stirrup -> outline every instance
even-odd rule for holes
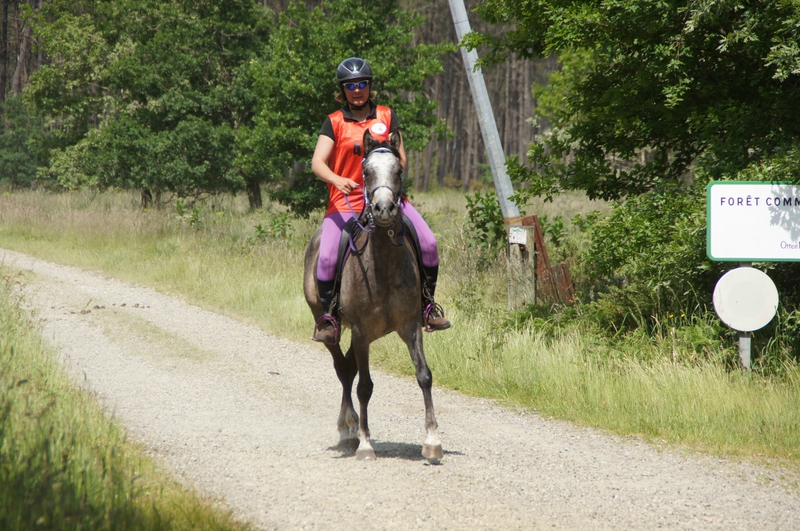
[[[315,324],[312,340],[326,344],[334,345],[339,343],[340,335],[340,330],[338,320],[330,314],[324,313]],[[327,342],[317,338],[317,332],[323,328],[327,323],[333,328],[334,336],[333,342]]]
[[[424,330],[427,332],[433,332],[439,330],[443,330],[449,328],[449,322],[447,327],[441,328],[434,328],[429,325],[428,321],[431,316],[435,317],[439,316],[446,320],[445,315],[443,308],[437,303],[431,300],[426,306],[423,312],[423,318]]]

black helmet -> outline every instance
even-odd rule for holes
[[[352,80],[363,79],[372,80],[372,70],[368,63],[363,59],[355,57],[350,57],[341,62],[337,68],[337,80],[339,84]]]

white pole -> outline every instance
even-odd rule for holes
[[[749,332],[739,332],[739,356],[742,367],[746,370],[750,370],[751,360],[751,337]]]
[[[739,331],[739,357],[743,368],[749,371],[751,367],[751,336],[750,332],[745,332]],[[752,267],[752,262],[741,262],[739,267]]]
[[[461,51],[473,99],[475,104],[483,140],[486,148],[490,166],[502,213],[507,225],[521,225],[520,214],[516,205],[509,199],[514,193],[512,185],[506,170],[505,161],[503,150],[485,83],[481,69],[474,69],[478,59],[477,52],[473,50],[469,52],[462,46]],[[463,0],[449,0],[450,9],[454,23],[458,41],[471,31],[469,22]]]

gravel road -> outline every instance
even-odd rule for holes
[[[660,451],[647,444],[516,411],[435,387],[434,398],[445,455],[441,465],[430,465],[419,455],[424,437],[422,396],[415,380],[374,372],[375,390],[370,409],[370,425],[378,460],[364,463],[336,449],[340,387],[327,352],[314,345],[288,341],[149,289],[0,249],[0,263],[23,274],[26,303],[42,324],[45,339],[53,344],[76,381],[96,392],[134,438],[142,441],[179,480],[227,503],[236,515],[262,529],[379,530],[580,529],[800,529],[800,498],[774,479],[778,472],[671,449]]]

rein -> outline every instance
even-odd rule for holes
[[[367,221],[367,226],[362,225],[359,220],[361,216],[356,214],[349,200],[347,195],[345,195],[345,201],[353,216],[356,225],[360,230],[366,234],[365,242],[360,249],[356,247],[353,237],[352,232],[348,235],[350,251],[356,254],[361,254],[366,247],[369,241],[370,233],[375,230],[375,225],[371,213],[371,209],[367,215],[366,213]],[[366,195],[363,188],[359,187],[366,200]]]

